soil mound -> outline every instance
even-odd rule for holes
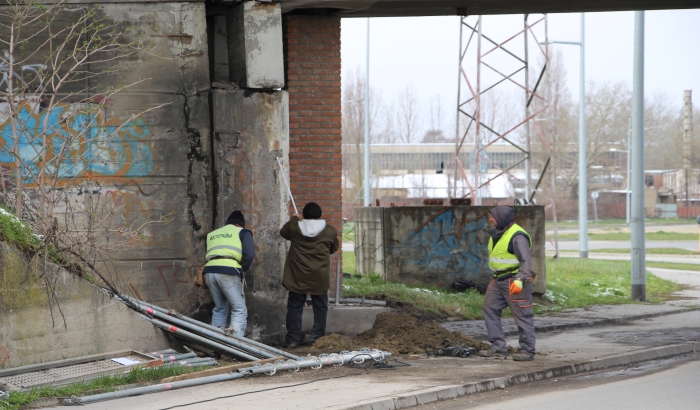
[[[460,345],[473,347],[478,350],[483,349],[488,349],[489,345],[457,332],[450,332],[437,323],[429,321],[422,321],[409,314],[381,313],[377,317],[373,328],[350,339],[344,336],[333,334],[318,339],[313,347],[325,351],[357,350],[363,347],[388,351],[395,355],[423,354],[427,351],[438,349],[445,339],[449,339],[452,346]]]

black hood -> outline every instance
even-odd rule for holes
[[[512,208],[507,206],[498,206],[490,209],[490,214],[493,216],[497,223],[496,229],[492,230],[491,234],[493,241],[494,246],[500,238],[505,231],[513,224],[514,220],[514,212]]]

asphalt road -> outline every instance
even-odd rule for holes
[[[495,391],[462,397],[458,399],[436,403],[425,407],[437,410],[458,410],[467,409],[490,410],[532,409],[545,410],[583,410],[594,409],[598,410],[687,409],[696,409],[700,400],[700,391],[697,387],[700,382],[700,361],[697,354],[679,361],[675,360],[649,362],[621,369],[608,370],[591,374],[582,374],[513,387]]]

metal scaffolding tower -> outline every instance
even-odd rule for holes
[[[455,181],[462,176],[468,188],[467,196],[472,196],[474,205],[481,205],[481,199],[486,192],[485,187],[496,178],[507,176],[525,185],[521,200],[526,203],[532,202],[546,168],[546,164],[539,174],[538,182],[533,185],[530,149],[531,125],[536,117],[547,108],[547,100],[537,92],[549,62],[547,30],[547,15],[534,15],[524,15],[522,29],[502,41],[485,34],[484,16],[461,16],[460,21],[460,33],[455,162]],[[513,110],[511,122],[495,121],[494,112],[485,113],[489,97],[493,95],[492,102],[499,97],[498,92],[502,89],[507,93],[509,88],[524,93],[522,109]],[[485,154],[486,148],[500,141],[511,144],[525,154],[524,160],[504,169],[492,161]],[[469,176],[459,158],[459,154],[466,140],[475,143],[473,162]],[[525,161],[525,177],[513,175],[510,171]],[[500,171],[494,176],[483,174],[483,162]],[[537,68],[538,73],[533,73],[534,66],[529,63],[533,57],[540,59],[541,68]],[[452,195],[457,196],[456,182]]]

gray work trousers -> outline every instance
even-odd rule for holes
[[[492,279],[487,289],[482,307],[489,340],[494,350],[500,352],[507,352],[507,346],[501,322],[502,309],[509,307],[512,313],[518,328],[521,352],[533,355],[536,353],[535,346],[536,339],[535,335],[534,318],[532,308],[532,283],[523,283],[522,292],[510,296],[509,287],[513,280],[512,277],[500,280]]]

